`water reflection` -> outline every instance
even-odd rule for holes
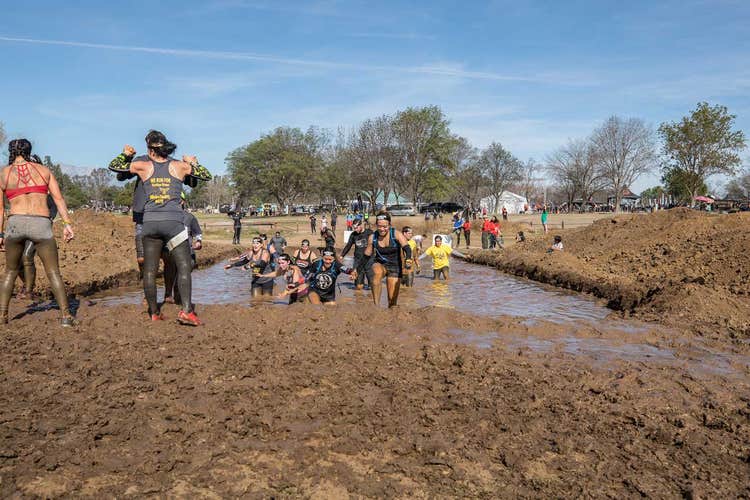
[[[590,297],[539,284],[502,273],[490,267],[468,264],[454,258],[451,264],[451,276],[449,281],[433,281],[427,271],[416,277],[413,288],[401,287],[399,304],[408,307],[434,306],[455,309],[462,312],[491,317],[509,315],[538,320],[577,322],[582,320],[597,321],[604,319],[611,311]],[[247,272],[237,268],[226,270],[219,264],[193,273],[193,301],[197,304],[209,304],[250,303],[250,277]],[[142,288],[132,287],[126,289],[120,288],[90,297],[101,304],[138,304],[142,299]],[[371,291],[356,291],[347,275],[341,275],[338,280],[337,302],[371,302]],[[252,301],[286,303],[270,297],[264,297]],[[381,304],[387,304],[385,286],[383,286]],[[281,284],[277,283],[276,293],[282,291]],[[346,258],[347,265],[352,262]]]

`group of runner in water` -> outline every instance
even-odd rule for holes
[[[383,279],[389,307],[397,306],[400,286],[413,287],[415,273],[422,271],[418,259],[433,257],[433,279],[449,279],[449,254],[459,254],[437,234],[432,245],[419,255],[425,235],[414,235],[410,226],[397,231],[388,212],[382,211],[375,215],[375,229],[371,231],[368,219],[358,218],[351,221],[351,234],[340,254],[336,255],[334,231],[327,226],[322,233],[325,243],[318,256],[306,238],[292,255],[286,252],[286,241],[278,234],[268,242],[262,235],[253,238],[251,246],[245,253],[229,261],[225,268],[241,267],[250,272],[251,292],[253,296],[272,295],[275,279],[283,277],[286,286],[280,296],[289,298],[290,303],[306,301],[315,304],[336,304],[336,280],[341,273],[350,275],[357,290],[362,290],[367,280],[374,304],[380,305]],[[180,161],[171,157],[177,146],[168,140],[162,132],[152,130],[145,137],[147,153],[138,157],[134,148],[128,144],[109,166],[120,182],[135,178],[132,210],[135,227],[136,258],[140,269],[149,317],[153,321],[165,320],[157,299],[156,278],[160,260],[165,262],[165,302],[173,301],[181,306],[176,319],[181,324],[196,326],[201,325],[191,300],[192,282],[191,272],[195,266],[195,250],[201,247],[199,224],[185,208],[183,186],[195,187],[198,182],[210,180],[212,174],[193,156],[183,156]],[[6,272],[0,284],[0,323],[7,323],[9,305],[17,277],[22,273],[25,293],[32,293],[35,278],[34,255],[39,255],[56,301],[61,311],[63,327],[74,325],[58,263],[57,247],[51,224],[58,214],[63,226],[63,239],[66,243],[76,237],[61,190],[52,172],[33,155],[31,143],[24,138],[9,142],[9,164],[0,173],[0,189],[8,199],[10,207],[9,216],[5,224],[5,206],[0,202],[0,246],[6,249]],[[344,266],[344,258],[353,248],[353,266]]]

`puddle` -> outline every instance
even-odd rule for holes
[[[399,304],[408,307],[436,306],[484,316],[497,317],[507,315],[527,318],[531,321],[540,320],[570,323],[584,321],[602,321],[612,312],[593,298],[524,280],[505,274],[493,268],[465,263],[455,258],[451,263],[451,278],[449,282],[433,280],[425,274],[416,276],[414,289],[401,288]],[[197,304],[209,304],[250,303],[249,288],[249,274],[238,268],[224,270],[221,263],[193,273],[193,302]],[[116,289],[94,295],[88,298],[102,305],[137,304],[142,300],[142,287],[130,287]],[[370,290],[355,291],[347,275],[341,275],[338,281],[337,302],[358,302],[369,303],[371,299]],[[384,286],[382,304],[387,303]],[[283,289],[277,286],[276,294]],[[352,262],[348,259],[344,259],[348,265]]]
[[[502,338],[503,345],[512,350],[526,349],[542,353],[558,351],[574,355],[582,355],[604,362],[620,359],[639,361],[655,360],[672,363],[685,363],[698,366],[700,370],[717,374],[737,373],[749,365],[746,357],[697,348],[689,357],[676,355],[673,349],[656,347],[643,340],[642,335],[662,327],[633,320],[624,320],[610,316],[612,312],[594,298],[505,274],[493,268],[467,263],[455,258],[451,263],[451,278],[449,282],[431,280],[431,271],[416,277],[414,289],[401,288],[399,304],[405,307],[434,306],[453,309],[463,313],[488,317],[513,316],[523,318],[522,324],[533,327],[543,321],[567,326],[566,332],[552,337],[516,336]],[[193,273],[193,302],[197,304],[242,304],[252,307],[259,299],[251,301],[249,291],[250,275],[239,268],[224,270],[222,263]],[[140,304],[143,296],[142,287],[117,288],[88,297],[90,303],[102,305]],[[453,342],[487,349],[495,345],[498,334],[452,330],[449,334]],[[346,274],[338,279],[337,303],[371,303],[370,290],[356,291]],[[261,301],[285,307],[286,301],[264,296]],[[597,332],[602,336],[595,337],[575,335],[581,329]],[[282,290],[283,283],[277,281],[276,294]],[[387,304],[384,285],[381,304]]]

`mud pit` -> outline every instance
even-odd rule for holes
[[[0,496],[199,496],[430,497],[439,496],[522,497],[577,496],[733,497],[750,495],[750,371],[744,349],[684,332],[655,327],[636,331],[609,331],[587,322],[483,316],[439,307],[406,307],[391,311],[357,303],[343,303],[335,308],[226,305],[200,306],[206,326],[195,329],[175,327],[173,323],[149,324],[139,305],[106,306],[84,299],[78,313],[80,325],[70,332],[56,327],[57,311],[34,312],[11,323],[0,337]],[[621,346],[615,353],[584,345]],[[622,353],[636,344],[642,351],[630,357]],[[175,318],[176,306],[166,306],[167,318]],[[473,306],[480,313],[488,304],[478,303]]]

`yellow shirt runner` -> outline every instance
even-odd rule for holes
[[[433,245],[426,250],[425,254],[433,258],[433,270],[444,268],[449,266],[449,256],[452,252],[452,249],[450,245],[444,243],[439,246]]]

